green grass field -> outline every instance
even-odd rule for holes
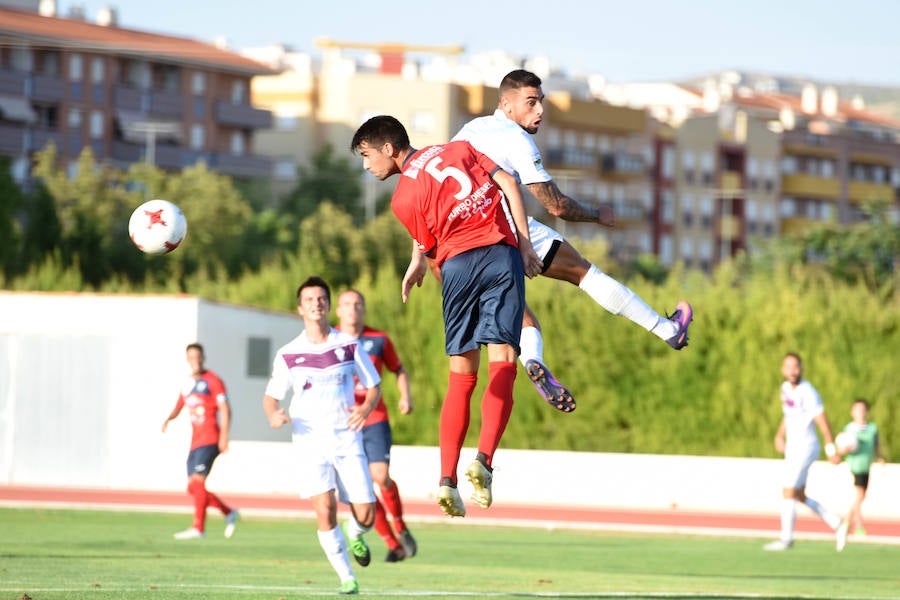
[[[852,544],[839,555],[830,542],[799,541],[789,553],[764,553],[761,540],[660,535],[636,535],[471,526],[456,522],[441,524],[411,524],[421,550],[414,559],[392,565],[382,562],[386,550],[374,532],[368,536],[374,559],[369,568],[355,568],[364,598],[426,597],[431,598],[725,598],[900,598],[900,547]],[[337,595],[338,579],[322,555],[311,520],[244,518],[232,540],[221,538],[222,518],[211,516],[206,540],[175,542],[170,535],[190,524],[186,514],[17,509],[0,509],[0,599],[66,600],[79,599],[257,598],[286,599]]]

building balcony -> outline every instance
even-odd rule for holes
[[[806,197],[830,199],[835,200],[839,198],[841,189],[841,183],[839,179],[814,176],[803,174],[787,174],[782,176],[781,183],[781,191],[784,196]]]
[[[597,160],[594,153],[573,148],[551,148],[542,155],[543,166],[550,169],[579,170],[592,169],[596,168]]]
[[[62,149],[62,137],[60,132],[54,130],[40,129],[32,129],[26,136],[26,140],[29,152],[39,151],[45,149],[48,144],[53,143],[57,149]]]
[[[791,217],[789,218],[782,218],[780,221],[780,230],[781,234],[792,234],[801,233],[817,225],[821,224],[821,221],[802,217]]]
[[[149,94],[149,104],[148,111],[150,114],[181,119],[185,112],[185,107],[187,102],[187,98],[180,94],[162,91],[151,91]]]
[[[27,77],[26,73],[8,70],[0,69],[0,94],[6,94],[14,96],[24,96],[25,92],[25,84]]]
[[[271,177],[273,169],[273,161],[271,157],[257,156],[238,156],[222,153],[218,153],[211,156],[211,161],[208,165],[211,169],[221,173],[237,177],[247,178],[264,177]]]
[[[219,124],[224,125],[243,128],[258,129],[267,129],[272,127],[272,113],[269,111],[255,108],[249,105],[237,105],[222,101],[218,101],[215,106],[215,115]]]
[[[648,225],[649,221],[649,214],[647,209],[638,201],[626,201],[622,202],[614,202],[613,207],[615,214],[616,225],[624,227],[636,227]]]
[[[25,88],[26,92],[26,96],[33,100],[49,102],[60,102],[65,96],[65,82],[59,78],[37,75],[32,75],[27,81]]]
[[[647,172],[647,168],[643,156],[634,154],[618,153],[608,153],[603,155],[600,160],[601,173],[604,178],[622,181],[646,176]]]
[[[19,155],[24,151],[25,143],[25,127],[22,126],[4,124],[0,126],[0,153],[7,155]]]
[[[741,217],[734,215],[726,215],[721,215],[719,222],[718,234],[721,239],[735,240],[739,239],[741,232],[741,226],[742,222]]]
[[[724,197],[738,197],[743,195],[743,190],[741,173],[734,171],[723,171],[720,175],[720,195]]]
[[[856,203],[860,203],[877,200],[879,201],[890,202],[895,199],[895,192],[892,186],[886,183],[879,183],[855,181],[848,182],[848,198],[850,202]]]
[[[143,107],[142,104],[142,92],[138,89],[120,85],[113,86],[113,109],[122,109],[132,111],[141,111]]]

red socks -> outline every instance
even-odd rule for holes
[[[382,538],[389,549],[394,549],[401,546],[395,536],[390,524],[387,519],[385,508],[382,503],[376,497],[375,506],[376,513],[374,527],[377,532]]]
[[[231,509],[220,500],[215,494],[208,492],[205,486],[205,481],[201,479],[190,479],[187,490],[189,494],[193,496],[195,509],[193,527],[199,531],[203,532],[205,527],[206,510],[208,506],[218,509],[224,514],[230,513]]]
[[[487,457],[487,466],[490,467],[493,455],[499,445],[502,436],[509,421],[513,405],[513,388],[517,367],[516,363],[502,362],[489,362],[489,382],[484,394],[481,405],[482,415],[482,420],[478,446],[478,451]]]
[[[392,516],[393,520],[394,526],[398,532],[406,529],[403,519],[403,510],[398,488],[396,481],[392,481],[389,489],[379,488],[381,492],[381,500],[383,503],[383,508]]]
[[[449,382],[441,413],[439,438],[441,463],[441,480],[449,479],[455,485],[457,481],[456,473],[461,449],[465,439],[470,417],[470,400],[477,382],[477,373],[468,374],[451,372],[449,374]]]

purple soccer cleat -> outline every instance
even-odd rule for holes
[[[685,301],[680,301],[677,305],[673,315],[666,317],[678,325],[678,332],[666,341],[674,350],[679,350],[688,345],[688,329],[693,317],[693,313],[691,305]]]
[[[530,379],[546,401],[552,406],[558,410],[567,413],[574,411],[576,407],[575,401],[568,389],[556,380],[546,367],[538,361],[529,359],[526,363],[526,370]]]

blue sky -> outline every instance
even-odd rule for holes
[[[209,41],[221,35],[235,48],[283,43],[303,51],[315,51],[314,38],[325,35],[342,41],[391,42],[437,45],[463,44],[468,52],[503,50],[517,55],[542,54],[570,73],[600,73],[611,81],[676,80],[728,68],[756,70],[842,82],[900,85],[900,43],[896,27],[900,19],[900,2],[889,0],[753,0],[740,3],[723,0],[553,0],[535,1],[479,0],[363,2],[356,0],[254,0],[247,2],[224,0],[79,0],[91,19],[105,3],[118,8],[121,26],[186,36]],[[74,2],[60,0],[61,11],[65,13]]]

